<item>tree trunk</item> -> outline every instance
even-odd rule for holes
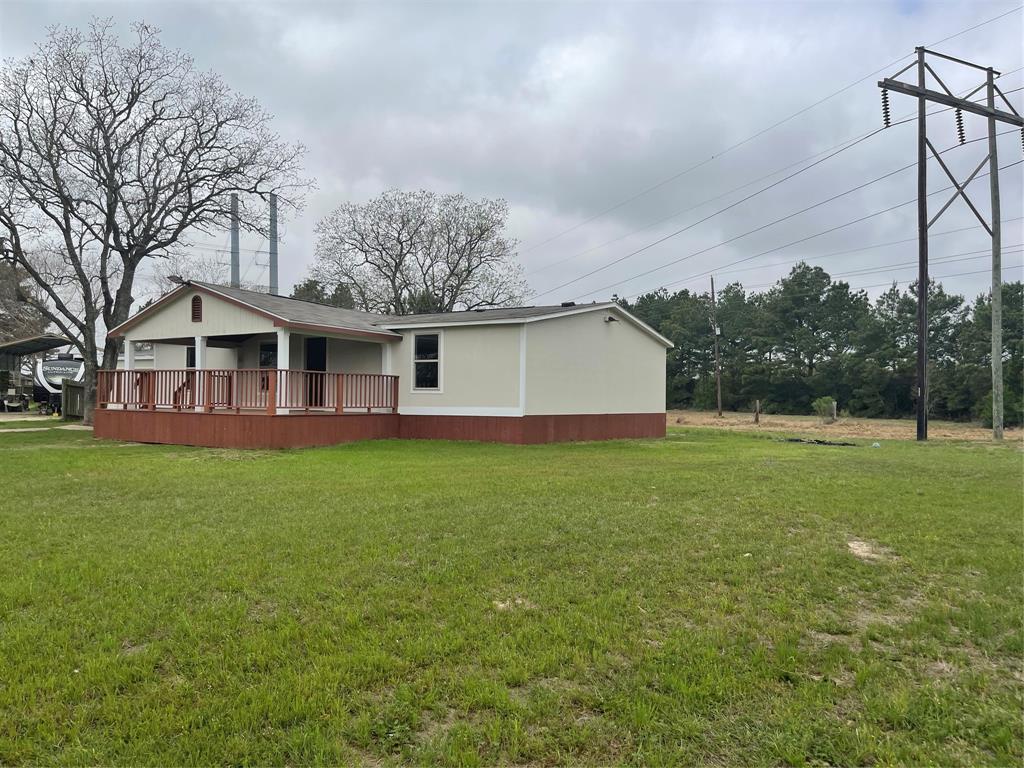
[[[95,361],[95,354],[86,355],[83,383],[84,385],[84,396],[82,422],[87,425],[92,425],[96,401],[97,381],[97,367]]]

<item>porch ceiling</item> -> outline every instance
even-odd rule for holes
[[[237,334],[233,335],[207,336],[207,346],[217,348],[237,348],[249,339],[259,336],[265,336],[269,339],[275,339],[274,334]],[[186,346],[194,346],[196,337],[172,337],[170,338],[133,338],[132,342],[181,345]]]

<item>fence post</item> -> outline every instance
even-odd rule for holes
[[[214,399],[212,390],[213,384],[213,378],[212,371],[208,370],[203,371],[204,379],[203,393],[204,397],[204,412],[212,412]]]
[[[756,398],[755,402],[754,413],[754,424],[759,424],[760,406],[760,400]]]
[[[837,419],[837,401],[833,400],[831,406],[831,416],[833,424]]]
[[[267,415],[276,415],[277,385],[277,369],[267,369],[268,377]]]

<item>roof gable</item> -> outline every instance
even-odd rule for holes
[[[196,281],[186,281],[109,332],[109,336],[120,336],[149,317],[183,297],[186,293],[193,291],[208,295],[242,308],[271,322],[272,326],[369,337],[382,340],[397,339],[400,335],[378,326],[371,321],[380,317],[373,314],[312,303],[275,295],[222,286]]]

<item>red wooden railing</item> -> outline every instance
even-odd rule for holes
[[[271,369],[155,369],[151,370],[102,370],[98,372],[97,405],[101,408],[115,407],[138,410],[197,410],[238,413],[256,411],[275,414],[281,410],[309,412],[398,412],[398,377],[390,375]]]

